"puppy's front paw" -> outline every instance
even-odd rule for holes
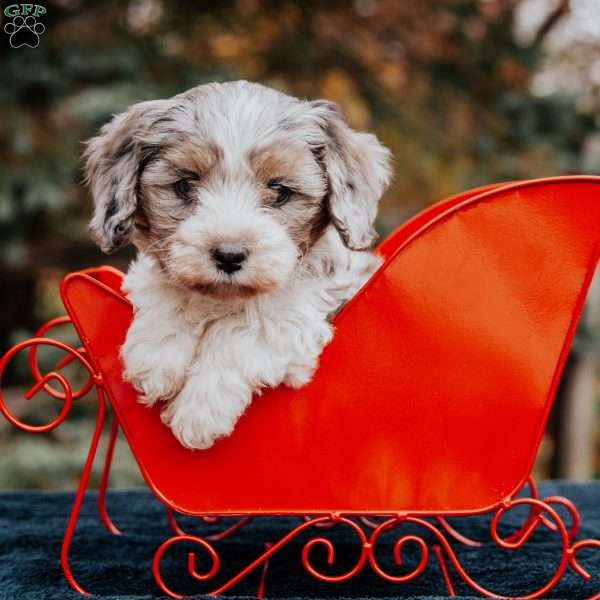
[[[287,370],[283,381],[284,385],[297,389],[302,387],[309,383],[316,369],[316,361],[315,364],[307,365],[291,365]]]
[[[235,372],[223,372],[210,367],[191,374],[182,390],[164,409],[161,415],[163,422],[170,426],[175,436],[183,446],[192,449],[205,449],[210,447],[217,439],[231,434],[238,420],[251,400],[252,389],[236,376]]]
[[[149,406],[160,400],[168,400],[174,397],[182,388],[185,382],[186,370],[192,351],[184,342],[178,347],[173,343],[168,343],[154,351],[146,345],[140,344],[134,345],[126,343],[122,349],[121,354],[125,368],[123,374],[124,379],[132,384],[140,394],[138,401]]]
[[[132,374],[128,371],[124,371],[124,378],[131,383],[139,394],[138,401],[143,405],[151,406],[159,400],[168,400],[174,397],[183,385],[184,380],[174,376],[174,372],[164,371],[162,369],[149,373],[144,373],[137,376]]]
[[[200,401],[195,402],[180,398],[181,394],[162,411],[161,416],[164,423],[169,425],[174,435],[183,446],[192,449],[206,449],[211,447],[218,438],[231,434],[235,425],[235,420],[230,418],[223,414],[216,414],[209,403]]]
[[[324,321],[319,327],[315,327],[311,335],[305,336],[305,344],[302,353],[297,356],[287,365],[283,382],[287,386],[298,389],[308,384],[311,380],[317,368],[319,361],[319,357],[323,349],[331,340],[333,334],[331,326]]]

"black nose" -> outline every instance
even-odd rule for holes
[[[230,274],[241,269],[243,264],[247,257],[247,252],[241,244],[233,243],[221,243],[212,250],[212,256],[218,269],[227,273]]]

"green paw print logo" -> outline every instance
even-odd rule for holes
[[[4,10],[4,15],[11,20],[6,22],[4,26],[4,31],[9,37],[9,43],[12,48],[19,48],[25,46],[31,48],[36,48],[39,44],[41,35],[45,32],[45,25],[39,21],[38,17],[46,13],[46,8],[40,5],[28,4],[14,4],[7,6]]]

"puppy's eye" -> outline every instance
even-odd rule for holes
[[[190,178],[185,178],[177,181],[174,185],[175,191],[180,198],[186,202],[190,202],[190,195],[192,191],[192,186]]]
[[[277,196],[275,200],[271,205],[275,207],[280,207],[287,203],[293,193],[291,189],[277,182],[274,181],[269,183],[268,187],[277,193]]]

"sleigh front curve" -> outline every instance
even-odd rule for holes
[[[193,578],[209,580],[219,572],[219,556],[211,542],[177,530],[174,513],[207,516],[313,515],[290,533],[290,538],[311,527],[334,523],[348,528],[358,539],[362,550],[354,568],[341,576],[325,576],[311,566],[309,541],[301,558],[309,573],[325,581],[346,581],[368,564],[381,578],[399,583],[418,576],[427,562],[427,546],[420,545],[423,558],[415,570],[401,576],[386,573],[378,564],[373,550],[380,535],[411,521],[436,538],[436,557],[448,584],[447,560],[466,583],[484,595],[494,595],[471,579],[458,562],[447,539],[470,544],[446,523],[445,516],[493,513],[491,536],[500,547],[519,549],[540,525],[556,531],[563,553],[553,577],[530,595],[539,598],[555,585],[569,566],[581,576],[587,576],[575,558],[579,549],[600,546],[596,540],[575,541],[578,513],[565,499],[539,499],[532,487],[531,499],[516,500],[516,494],[527,482],[600,251],[600,178],[580,176],[501,184],[462,194],[432,206],[392,234],[378,247],[386,262],[336,318],[334,340],[325,349],[313,381],[299,391],[281,387],[256,398],[232,435],[205,452],[183,449],[159,419],[159,407],[149,409],[138,403],[135,391],[122,378],[119,351],[132,317],[132,307],[120,290],[121,274],[107,267],[68,274],[60,288],[64,305],[83,345],[82,355],[97,387],[100,407],[105,393],[116,416],[111,445],[120,426],[151,490],[167,507],[176,535],[158,548],[152,567],[161,590],[176,596],[160,576],[160,559],[172,544],[191,540],[211,556],[212,566],[207,573],[195,573],[193,562],[187,566]],[[506,512],[522,503],[530,508],[529,516],[520,531],[505,539],[498,532],[498,523]],[[212,591],[221,593],[267,561],[288,539],[280,540],[237,576]],[[574,520],[571,527],[566,526],[555,508],[560,504]]]

